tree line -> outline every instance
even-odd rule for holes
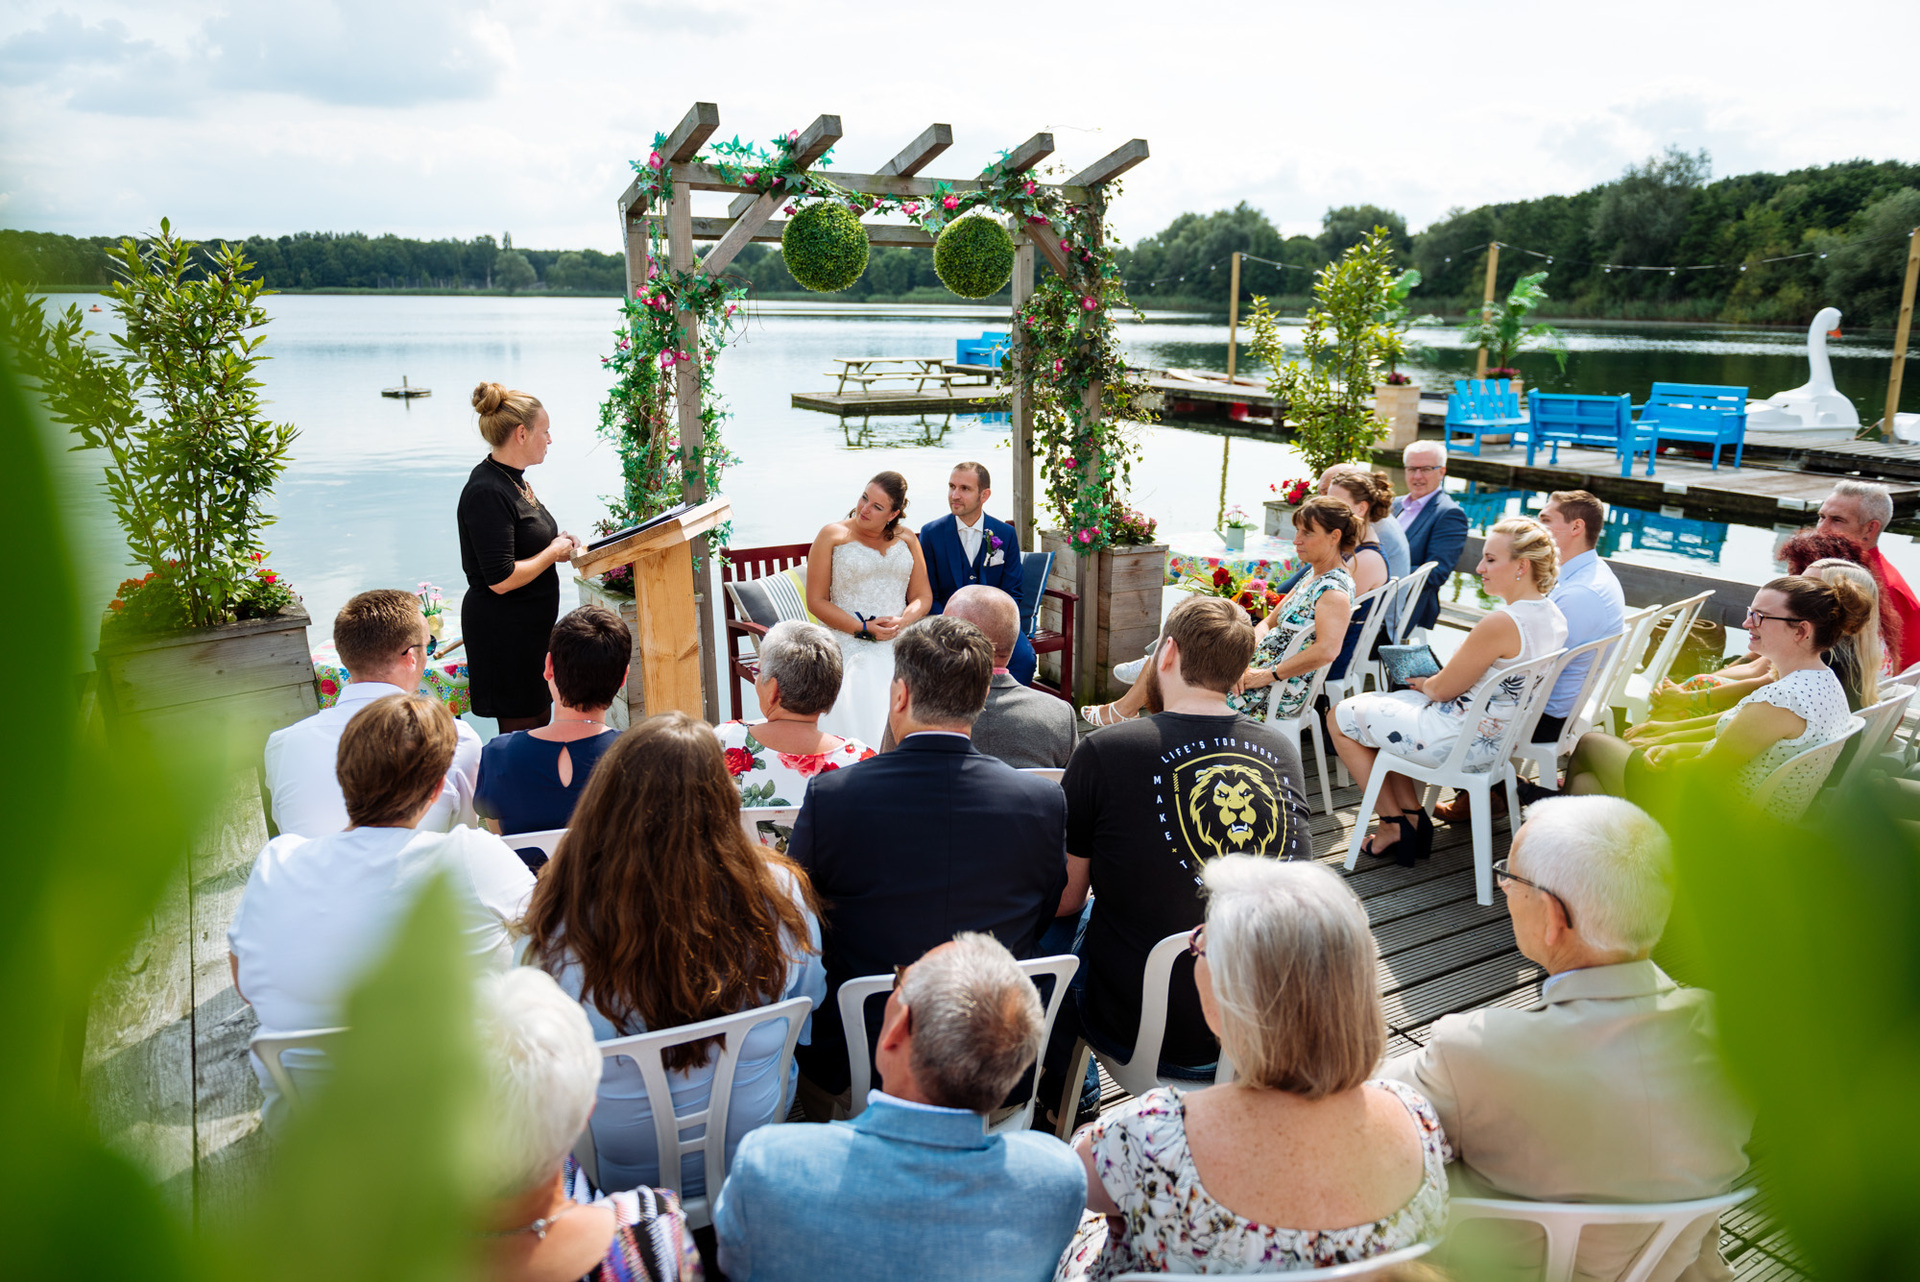
[[[1399,265],[1419,269],[1423,281],[1410,300],[1417,311],[1470,311],[1481,299],[1487,242],[1502,242],[1496,286],[1503,295],[1523,273],[1549,270],[1547,315],[1804,324],[1821,306],[1839,306],[1850,325],[1891,325],[1896,313],[1909,231],[1920,224],[1920,164],[1856,160],[1781,174],[1755,173],[1713,180],[1707,154],[1670,150],[1582,193],[1454,210],[1416,234],[1396,212],[1367,204],[1328,209],[1318,235],[1282,235],[1263,212],[1243,202],[1225,211],[1181,214],[1165,229],[1117,252],[1117,264],[1132,299],[1157,306],[1224,307],[1232,252],[1243,252],[1242,294],[1289,299],[1306,295],[1314,274],[1377,226],[1387,227]],[[592,250],[516,250],[510,237],[430,240],[353,233],[303,233],[238,241],[267,285],[274,289],[497,290],[619,295],[626,280],[621,256]],[[0,274],[35,285],[99,286],[108,282],[107,239],[0,229]],[[865,275],[839,299],[950,301],[925,250],[873,249]],[[747,245],[729,270],[760,296],[805,295],[773,246]]]

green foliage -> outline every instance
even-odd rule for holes
[[[1395,212],[1371,205],[1329,208],[1323,216],[1321,233],[1315,241],[1324,261],[1331,261],[1342,256],[1355,246],[1364,243],[1375,228],[1385,228],[1396,260],[1410,252],[1411,246],[1405,219]]]
[[[1473,348],[1487,348],[1490,367],[1510,368],[1519,351],[1536,348],[1550,352],[1564,371],[1566,356],[1564,340],[1556,329],[1544,323],[1528,324],[1525,317],[1547,299],[1543,284],[1549,273],[1542,270],[1521,277],[1504,300],[1497,300],[1486,307],[1484,315],[1473,316],[1461,332],[1462,339]]]
[[[1388,229],[1379,227],[1315,277],[1313,306],[1308,309],[1303,340],[1304,360],[1286,362],[1275,319],[1264,298],[1254,299],[1251,351],[1273,370],[1268,387],[1288,404],[1286,415],[1294,430],[1294,442],[1311,472],[1317,473],[1334,463],[1362,457],[1384,431],[1368,402],[1380,367],[1400,354],[1400,336],[1383,321],[1393,291],[1392,244]]]
[[[1009,283],[1014,264],[1015,249],[1011,237],[998,219],[983,215],[954,220],[941,232],[936,242],[933,256],[936,273],[949,290],[964,298],[977,299],[994,295]]]
[[[275,519],[264,509],[273,485],[286,466],[296,429],[264,420],[255,374],[268,316],[257,300],[264,291],[243,255],[229,246],[200,257],[196,277],[196,244],[175,237],[163,219],[160,236],[144,245],[124,240],[112,253],[118,278],[109,291],[126,333],[114,335],[116,356],[90,346],[77,305],[50,323],[40,305],[17,283],[0,294],[7,344],[36,383],[54,419],[67,425],[82,445],[106,451],[104,487],[126,536],[134,560],[178,587],[190,627],[214,626],[234,619],[257,579],[261,530]]]
[[[797,282],[814,292],[832,292],[845,289],[856,281],[867,267],[869,245],[864,227],[854,213],[838,202],[824,201],[807,206],[787,221],[780,240],[783,260]]]
[[[1430,314],[1414,314],[1410,300],[1411,292],[1420,285],[1423,278],[1418,269],[1409,268],[1396,276],[1391,284],[1381,318],[1382,323],[1396,338],[1388,363],[1390,373],[1397,373],[1399,361],[1424,349],[1424,345],[1408,338],[1412,329],[1437,325],[1440,317]]]
[[[1248,294],[1275,295],[1301,292],[1313,271],[1326,262],[1312,237],[1283,237],[1263,213],[1242,202],[1232,209],[1206,214],[1182,213],[1164,230],[1137,243],[1133,248],[1116,250],[1116,266],[1132,297],[1182,297],[1223,298],[1229,283],[1229,255],[1236,251],[1291,265],[1301,270],[1286,271],[1261,261],[1242,260],[1241,288]]]
[[[1692,194],[1710,178],[1711,162],[1704,149],[1692,157],[1669,145],[1662,155],[1636,166],[1629,166],[1621,179],[1607,187],[1593,213],[1589,233],[1592,243],[1608,261],[1629,264],[1669,264],[1686,230]]]
[[[537,282],[535,270],[525,255],[517,251],[509,250],[498,255],[493,265],[493,280],[498,287],[512,293],[529,288]]]
[[[1834,296],[1849,298],[1860,315],[1880,317],[1897,317],[1913,229],[1920,228],[1920,187],[1905,187],[1866,207],[1853,222],[1853,234],[1822,237],[1816,242],[1828,256],[1824,262],[1823,283]]]

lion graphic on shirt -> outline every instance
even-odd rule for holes
[[[1271,774],[1246,761],[1225,761],[1203,766],[1193,774],[1184,791],[1189,835],[1196,843],[1194,853],[1206,861],[1227,854],[1262,854],[1282,843],[1283,807],[1273,785]]]

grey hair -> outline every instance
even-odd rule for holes
[[[910,1064],[914,1077],[933,1104],[985,1113],[999,1107],[1041,1050],[1043,1012],[1038,992],[1006,947],[988,934],[965,932],[956,935],[952,946],[923,957],[908,969],[899,988],[899,999],[911,1013],[912,1043]]]
[[[1446,447],[1441,441],[1422,439],[1411,442],[1403,449],[1402,456],[1403,463],[1410,461],[1416,451],[1434,455],[1440,466],[1445,467],[1448,459],[1448,452]]]
[[[479,979],[476,995],[476,1019],[485,1061],[490,1122],[485,1171],[487,1188],[494,1196],[515,1196],[555,1177],[595,1105],[603,1063],[584,1009],[542,969],[518,967]]]
[[[770,629],[757,646],[761,674],[778,682],[781,707],[804,716],[827,712],[835,703],[842,682],[842,661],[839,647],[831,631],[820,624],[796,620],[782,620]]]
[[[1596,949],[1638,956],[1647,953],[1660,939],[1673,904],[1671,844],[1665,832],[1644,810],[1623,799],[1594,795],[1548,799],[1528,808],[1528,817],[1514,845],[1522,857],[1514,870],[1556,894],[1570,910],[1575,931]]]
[[[1888,489],[1880,485],[1860,480],[1846,479],[1835,483],[1830,497],[1843,497],[1856,502],[1861,521],[1877,522],[1883,531],[1893,518],[1894,506]]]
[[[1019,603],[1001,588],[983,584],[970,584],[959,588],[949,599],[943,613],[948,617],[962,619],[978,627],[993,647],[995,656],[1010,655],[1017,644],[1019,635]]]
[[[1377,973],[1377,948],[1364,907],[1342,878],[1324,865],[1231,854],[1207,862],[1203,873],[1208,897],[1205,954],[1219,1013],[1221,1044],[1241,1079],[1315,1100],[1358,1087],[1371,1075],[1385,1047],[1385,1023]]]

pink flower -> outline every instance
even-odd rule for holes
[[[1054,370],[1056,374],[1063,372],[1064,366],[1064,362],[1060,359],[1056,359],[1054,362]]]
[[[660,366],[663,370],[670,369],[675,360],[675,354],[671,351],[662,351],[659,356],[659,362]]]
[[[788,143],[797,143],[799,137],[798,130],[790,131],[788,138]]]
[[[919,206],[917,202],[907,202],[903,208],[905,213],[910,216],[916,216],[919,210]]]
[[[1065,467],[1069,469],[1076,469],[1079,465],[1077,459],[1069,458],[1065,463]]]
[[[783,212],[790,217],[795,216],[796,212],[796,207],[789,205],[785,207]]]
[[[675,355],[677,361],[685,361],[690,359],[689,354],[683,350],[678,350]]]
[[[652,279],[658,276],[659,272],[659,267],[657,263],[649,263],[648,272],[648,278]]]
[[[733,304],[728,304],[725,310],[725,316],[730,317],[737,311],[737,305]]]
[[[1029,216],[1029,223],[1045,224],[1046,220],[1043,216],[1036,214]]]
[[[1082,305],[1085,310],[1092,311],[1097,308],[1097,302],[1092,296],[1082,297]]]
[[[657,152],[651,152],[649,158],[648,163],[649,167],[657,171],[662,168],[662,161]]]
[[[1071,252],[1069,243],[1066,239],[1059,240],[1059,248],[1063,253],[1067,253]]]
[[[747,174],[744,179],[745,185],[751,186],[755,185],[757,176],[753,174]]]
[[[644,287],[636,287],[634,291],[634,297],[637,299],[645,299],[646,295]]]
[[[959,201],[957,197],[949,195],[943,199],[942,203],[944,208],[950,211],[958,207]]]
[[[1078,538],[1081,543],[1092,543],[1094,532],[1088,528],[1084,528],[1079,531]]]
[[[1030,180],[1023,184],[1023,194],[1030,196],[1034,193],[1036,184]]]

